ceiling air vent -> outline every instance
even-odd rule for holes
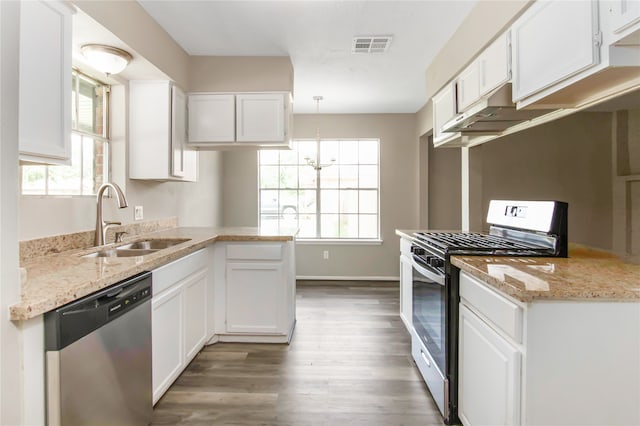
[[[388,49],[392,39],[392,36],[360,36],[353,38],[352,47],[352,53],[355,54],[382,53],[386,52]]]

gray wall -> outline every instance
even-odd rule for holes
[[[575,114],[553,122],[495,140],[471,149],[480,152],[482,164],[482,204],[481,211],[487,213],[489,199],[553,199],[569,202],[569,241],[606,249],[612,249],[612,196],[611,113],[599,112],[587,112]]]
[[[461,150],[457,148],[443,148],[437,149],[433,148],[432,141],[429,137],[428,166],[428,228],[435,230],[461,230]]]
[[[398,256],[399,239],[395,234],[395,228],[414,229],[418,222],[418,139],[415,134],[416,124],[414,114],[334,115],[296,115],[294,121],[294,138],[314,138],[319,124],[322,138],[379,138],[381,147],[380,156],[381,236],[384,241],[381,245],[319,244],[298,243],[296,248],[297,266],[297,275],[309,277],[397,277],[399,268]],[[224,153],[224,226],[256,225],[258,220],[257,167],[256,152],[238,152]],[[323,250],[329,250],[329,260],[323,260]]]

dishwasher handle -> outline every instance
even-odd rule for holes
[[[151,299],[151,272],[144,272],[114,285],[63,306],[53,311],[44,314],[45,336],[45,350],[50,351],[60,350],[120,316],[141,304]]]

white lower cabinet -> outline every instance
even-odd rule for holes
[[[224,269],[216,268],[216,333],[219,341],[279,343],[286,343],[290,341],[295,323],[295,271],[294,242],[233,242],[216,244],[216,263],[225,265]]]
[[[459,384],[459,415],[463,423],[471,425],[512,425],[519,424],[519,402],[521,353],[504,338],[497,333],[478,316],[464,306],[461,306],[459,336],[460,347],[459,366],[460,379]]]
[[[408,330],[410,332],[412,328],[412,308],[413,272],[411,261],[403,255],[404,256],[400,256],[400,316]]]
[[[208,256],[207,249],[202,249],[152,271],[153,288],[152,309],[152,371],[153,403],[155,404],[205,344],[207,337],[208,322],[207,311],[209,284]]]
[[[637,301],[619,302],[615,301],[535,300],[528,303],[516,301],[463,271],[460,275],[459,378],[459,418],[465,426],[482,425],[639,425],[640,419],[640,305]],[[502,274],[513,274],[514,280],[527,279],[522,272],[503,265],[492,265]],[[542,274],[536,276],[539,285],[545,282]]]
[[[184,305],[182,288],[178,286],[169,290],[157,297],[153,296],[152,305],[152,364],[153,402],[155,404],[178,376],[182,370],[184,359],[182,344],[184,332],[184,326],[182,322]]]
[[[226,331],[232,333],[259,333],[286,334],[285,312],[281,305],[286,296],[285,277],[282,262],[272,263],[227,263]]]

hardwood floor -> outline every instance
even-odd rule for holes
[[[154,408],[153,424],[228,425],[442,425],[442,418],[410,356],[410,337],[399,317],[398,283],[298,281],[297,290],[297,325],[291,345],[220,343],[206,347],[194,360]]]

